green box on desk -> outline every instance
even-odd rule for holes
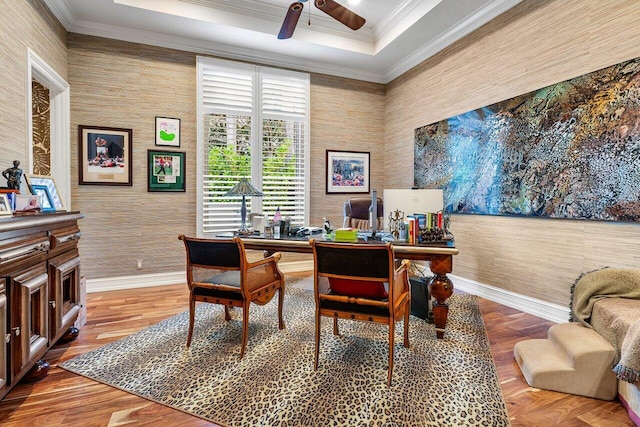
[[[358,230],[349,228],[343,228],[335,230],[335,242],[356,242],[358,239]]]

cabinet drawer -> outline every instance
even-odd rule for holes
[[[65,227],[67,228],[56,229],[51,231],[49,236],[50,244],[50,250],[57,252],[62,252],[71,249],[77,245],[77,241],[81,238],[81,232],[77,226]]]
[[[20,262],[29,262],[40,256],[46,255],[50,246],[49,240],[46,234],[40,234],[36,235],[31,235],[23,236],[3,242],[0,248],[0,269],[10,265],[15,268],[16,264]]]

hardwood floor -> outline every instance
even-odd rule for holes
[[[70,373],[57,367],[58,363],[128,335],[187,309],[186,285],[174,285],[161,287],[87,294],[87,322],[76,340],[67,344],[54,346],[45,357],[52,367],[47,377],[35,383],[20,383],[0,403],[0,425],[8,427],[39,426],[212,426],[208,422]],[[634,426],[618,401],[610,402],[530,388],[522,377],[513,357],[513,344],[524,339],[546,337],[546,331],[553,323],[480,298],[480,304],[508,410],[513,426]]]

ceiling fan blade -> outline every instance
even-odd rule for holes
[[[315,0],[315,6],[319,9],[353,30],[356,30],[362,27],[366,21],[361,16],[339,4],[333,0]]]
[[[283,22],[282,26],[278,35],[278,39],[287,39],[292,37],[298,21],[303,9],[303,3],[298,1],[293,3],[289,6],[288,10]]]

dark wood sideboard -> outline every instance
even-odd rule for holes
[[[48,363],[41,361],[46,353],[57,341],[74,339],[77,334],[74,324],[80,311],[80,259],[77,244],[81,234],[77,221],[85,216],[78,212],[64,212],[12,217],[0,219],[0,330],[5,345],[0,345],[0,400],[22,379],[36,379],[46,373]]]

